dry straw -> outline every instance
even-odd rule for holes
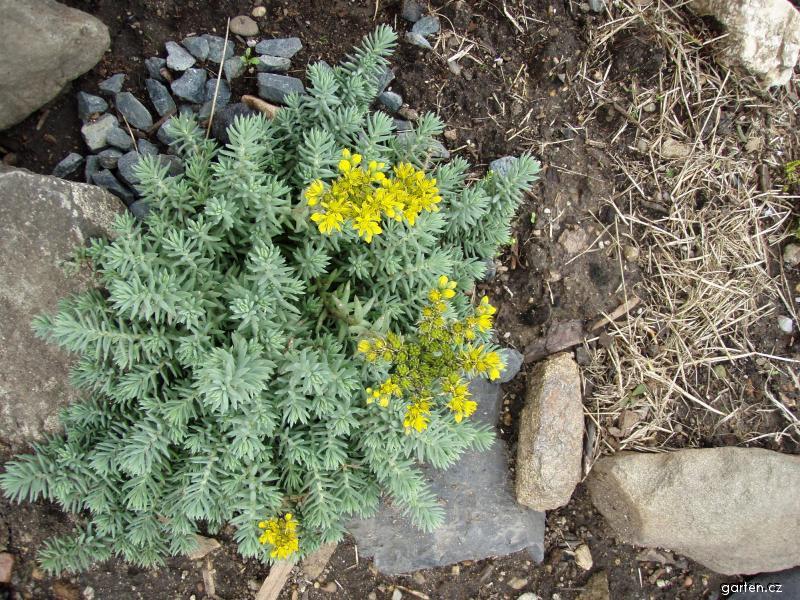
[[[585,405],[600,433],[593,441],[592,456],[620,449],[652,450],[703,445],[725,434],[728,443],[770,442],[771,447],[795,447],[800,441],[800,422],[796,402],[800,362],[773,354],[769,335],[775,340],[777,314],[785,314],[798,323],[795,302],[776,253],[795,224],[791,206],[797,201],[769,182],[769,171],[778,172],[789,159],[788,148],[799,148],[797,89],[765,93],[746,79],[714,62],[709,45],[720,41],[677,3],[615,1],[610,20],[591,31],[590,47],[572,84],[584,89],[583,125],[590,123],[601,109],[619,112],[625,117],[606,145],[620,172],[614,194],[607,202],[616,215],[613,227],[625,298],[640,296],[643,302],[626,319],[608,326],[614,342],[597,348],[586,373],[590,391]],[[615,84],[610,78],[616,43],[629,35],[644,36],[667,54],[662,69],[647,81],[637,81],[635,75]],[[638,246],[643,279],[633,288],[625,281],[622,256],[625,246]],[[619,140],[634,141],[621,153]],[[783,394],[788,382],[794,393]]]

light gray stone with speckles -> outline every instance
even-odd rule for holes
[[[0,402],[0,440],[20,449],[26,443],[59,430],[57,413],[65,405],[79,399],[79,392],[69,385],[69,370],[73,359],[55,346],[36,338],[31,328],[31,320],[39,314],[55,312],[59,299],[86,289],[90,280],[88,271],[66,275],[62,263],[72,256],[75,247],[85,245],[91,237],[110,236],[113,219],[125,208],[119,200],[99,187],[66,181],[0,165],[0,304]]]

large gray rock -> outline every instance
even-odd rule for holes
[[[2,2],[0,8],[0,130],[14,125],[55,97],[67,83],[90,69],[100,60],[110,44],[109,30],[101,21],[81,11],[70,8],[52,0],[16,0]]]
[[[721,62],[744,70],[756,76],[768,87],[784,85],[789,82],[800,55],[800,13],[789,0],[691,0],[687,6],[698,15],[712,17],[722,25],[728,35],[713,44]]]
[[[361,554],[374,557],[377,568],[385,573],[396,574],[469,560],[479,560],[489,556],[504,555],[526,549],[539,562],[543,557],[544,513],[520,507],[515,501],[509,474],[507,449],[502,441],[498,440],[486,452],[466,452],[449,470],[424,469],[432,490],[440,499],[445,514],[444,525],[430,533],[423,533],[410,524],[397,508],[385,504],[373,518],[348,522],[348,529],[355,537]],[[477,379],[469,386],[479,409],[472,418],[494,425],[499,415],[501,401],[499,384]]]
[[[756,448],[725,448],[687,449],[670,453],[654,454],[624,452],[596,461],[587,479],[592,501],[624,541],[641,546],[666,548],[685,555],[715,571],[729,575],[777,571],[800,565],[800,457]]]
[[[581,481],[582,469],[583,432],[584,424],[580,375],[578,367],[569,353],[562,353],[550,357],[538,365],[529,377],[525,405],[520,416],[516,469],[516,497],[521,504],[539,510],[551,510],[567,504],[576,486]]]
[[[124,208],[119,200],[98,187],[75,183],[0,165],[0,316],[0,440],[16,447],[58,429],[57,413],[60,408],[78,397],[78,392],[68,384],[71,359],[54,346],[37,338],[31,329],[31,321],[37,315],[54,311],[60,298],[85,289],[89,281],[88,273],[65,274],[63,262],[72,256],[75,247],[86,244],[90,237],[108,236],[113,219]]]

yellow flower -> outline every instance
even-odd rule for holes
[[[269,520],[259,522],[258,527],[264,530],[259,539],[260,544],[270,544],[274,547],[270,554],[271,558],[283,559],[287,558],[299,550],[299,540],[296,531],[298,524],[291,513],[286,513],[283,518],[273,518]]]
[[[370,342],[367,340],[362,339],[358,343],[357,348],[360,353],[362,353],[366,354],[370,350],[371,346]]]
[[[409,433],[412,428],[419,432],[423,431],[427,428],[429,420],[428,416],[430,413],[430,400],[423,398],[419,398],[407,405],[403,424],[406,429],[406,433]]]
[[[374,235],[380,234],[382,230],[378,224],[378,220],[366,215],[362,215],[353,220],[353,224],[359,236],[365,239],[366,243],[371,243]]]
[[[335,230],[340,232],[344,221],[343,215],[337,212],[317,212],[311,215],[311,220],[317,223],[319,231],[324,234],[328,234]]]
[[[309,206],[314,206],[318,204],[325,191],[324,183],[320,180],[315,180],[309,185],[304,194]]]

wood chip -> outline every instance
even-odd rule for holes
[[[312,580],[316,579],[320,576],[327,565],[332,555],[337,548],[337,544],[333,543],[329,543],[322,546],[313,553],[305,558],[301,564],[301,569],[308,579]]]
[[[294,563],[287,561],[277,561],[272,566],[269,574],[265,580],[255,598],[255,600],[277,600],[294,567]]]
[[[271,104],[257,97],[249,95],[245,95],[241,98],[243,103],[252,109],[260,112],[266,115],[270,119],[274,118],[280,107]]]

